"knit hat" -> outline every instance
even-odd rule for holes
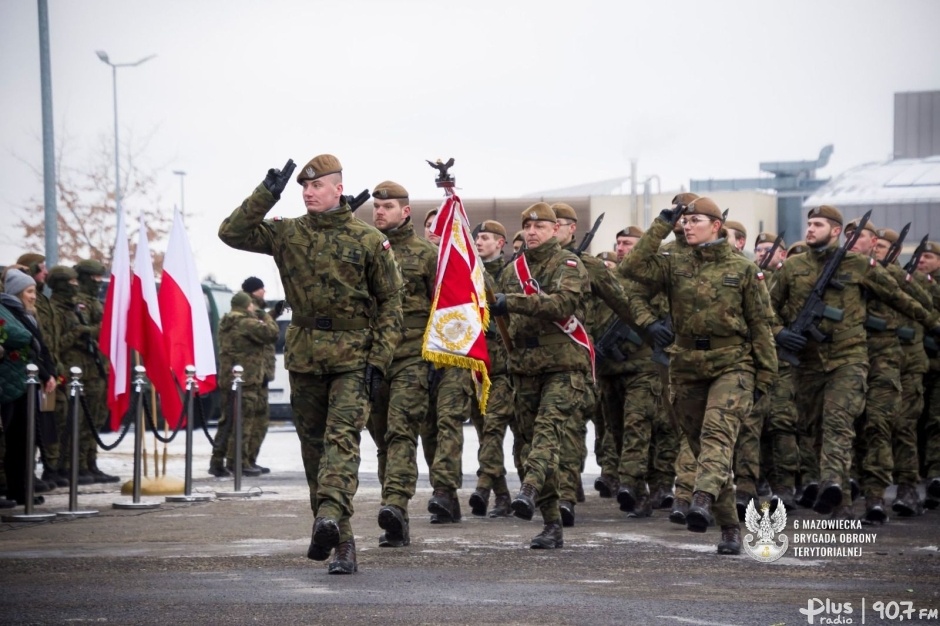
[[[35,286],[36,282],[32,277],[17,269],[12,268],[8,270],[4,279],[4,293],[10,294],[15,296],[21,293],[30,286]]]
[[[241,286],[242,291],[248,294],[251,294],[260,289],[264,288],[264,283],[258,277],[251,276],[244,281]]]

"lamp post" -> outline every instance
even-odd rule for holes
[[[107,53],[103,51],[99,50],[95,53],[101,61],[112,68],[113,82],[115,153],[115,196],[116,210],[119,214],[121,207],[120,185],[119,172],[119,153],[118,130],[117,89],[116,81],[117,77],[117,68],[122,67],[135,67],[155,57],[155,53],[139,60],[133,63],[114,63],[110,61]]]
[[[186,172],[182,170],[174,170],[172,173],[175,175],[179,176],[180,184],[180,213],[181,217],[185,222],[184,195],[184,179]]]

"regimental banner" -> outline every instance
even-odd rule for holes
[[[490,364],[485,332],[489,325],[489,314],[486,304],[483,266],[476,250],[462,202],[456,195],[448,195],[438,213],[431,230],[441,237],[438,258],[435,290],[423,343],[422,357],[436,365],[472,369],[477,386],[477,395],[481,412],[485,412],[490,385],[488,374]]]

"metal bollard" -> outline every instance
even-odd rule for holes
[[[69,510],[56,513],[62,517],[89,517],[98,515],[98,510],[79,510],[77,501],[80,458],[79,423],[81,397],[83,393],[83,386],[81,382],[82,371],[78,366],[74,366],[70,368],[72,380],[69,386],[69,396],[72,401],[72,409],[69,416],[71,437],[71,458],[69,500]]]
[[[158,502],[140,502],[140,496],[141,490],[143,441],[145,426],[143,412],[143,395],[145,367],[139,365],[134,368],[135,378],[133,383],[137,397],[137,404],[135,408],[135,436],[134,455],[133,488],[132,502],[116,502],[111,505],[116,509],[146,509],[159,508],[162,504]]]
[[[246,492],[241,490],[242,470],[243,461],[242,454],[243,425],[242,420],[242,389],[243,381],[241,377],[244,371],[243,366],[235,365],[232,369],[233,378],[232,389],[235,393],[235,408],[233,417],[234,423],[234,444],[235,448],[234,465],[234,491],[228,492],[216,492],[217,497],[250,497],[261,494],[259,492]]]
[[[195,381],[196,367],[188,364],[185,369],[186,375],[187,402],[186,411],[186,441],[184,487],[184,495],[170,495],[165,497],[166,502],[195,502],[208,501],[213,498],[207,494],[192,495],[193,433],[194,429],[193,420],[194,416],[193,405],[196,385]]]
[[[26,365],[27,373],[27,397],[26,438],[26,490],[25,494],[26,500],[23,514],[2,515],[3,522],[23,522],[44,521],[57,517],[52,513],[33,513],[35,458],[36,441],[35,437],[37,400],[40,384],[37,377],[38,367],[31,363]]]

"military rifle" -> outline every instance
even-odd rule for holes
[[[631,326],[615,315],[601,336],[595,343],[595,351],[603,357],[618,362],[628,361],[628,356],[621,351],[620,347],[625,340],[637,346],[644,346],[644,341],[640,336]]]
[[[578,247],[574,251],[577,256],[579,256],[588,248],[606,214],[602,213],[595,221],[591,230],[587,233],[585,235]]]
[[[916,270],[922,255],[925,251],[928,243],[929,234],[925,234],[921,241],[918,245],[907,264],[903,267],[907,274],[905,279],[909,280]]]
[[[345,198],[350,207],[351,211],[354,212],[362,205],[371,198],[370,190],[366,189],[356,196],[347,195]]]
[[[759,269],[763,271],[763,270],[767,269],[775,254],[782,244],[784,240],[785,231],[783,231],[776,238],[772,247],[759,265]]]
[[[860,220],[852,235],[831,256],[824,267],[799,313],[788,327],[789,331],[817,342],[825,342],[829,337],[818,329],[818,325],[821,320],[826,319],[837,322],[843,320],[844,312],[840,309],[826,305],[824,298],[826,290],[830,287],[840,291],[845,289],[845,285],[835,279],[835,274],[845,256],[855,244],[872,214],[869,210]],[[800,364],[797,355],[778,344],[778,356],[795,366]]]
[[[911,227],[911,223],[909,221],[902,229],[896,241],[892,243],[881,262],[882,266],[885,267],[894,262],[900,254],[904,241]]]
[[[97,371],[102,378],[107,379],[107,373],[101,360],[101,356],[97,342],[92,338],[90,333],[86,332],[81,336],[85,339],[86,351],[93,356]],[[79,321],[82,326],[88,326],[84,318],[78,304],[74,309]]]

